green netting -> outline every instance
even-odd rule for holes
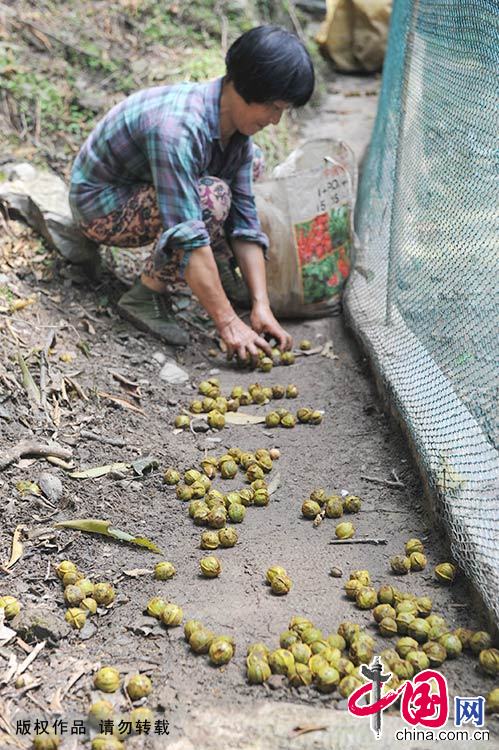
[[[499,621],[499,533],[497,372],[499,319],[497,218],[498,212],[498,161],[497,156],[499,41],[499,4],[494,0],[395,0],[377,118],[359,189],[356,217],[360,246],[345,305],[352,324],[363,340],[394,403],[404,421],[435,500],[435,508],[448,529],[453,555],[481,593],[495,619]]]

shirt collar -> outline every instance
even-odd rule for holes
[[[220,102],[224,77],[220,77],[207,83],[205,94],[206,117],[209,133],[212,138],[220,141],[221,137],[220,126]]]

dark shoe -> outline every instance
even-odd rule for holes
[[[215,252],[215,259],[223,288],[231,302],[240,307],[246,309],[251,309],[251,300],[249,292],[245,282],[241,275],[234,258],[229,259],[223,258],[218,258]]]
[[[174,346],[184,346],[188,344],[190,339],[188,333],[179,326],[168,305],[165,295],[157,293],[143,285],[139,280],[133,287],[121,297],[117,304],[117,308],[121,316],[133,323],[138,329],[148,332]]]

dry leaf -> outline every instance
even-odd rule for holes
[[[114,396],[105,392],[98,392],[97,395],[108,400],[126,408],[142,415],[146,416],[144,410],[138,407],[125,399],[120,397]]]
[[[149,569],[145,569],[138,568],[134,569],[128,570],[123,570],[123,574],[129,577],[133,578],[137,578],[146,575],[152,575],[153,571]]]
[[[265,423],[265,416],[259,416],[251,414],[245,414],[238,412],[227,412],[224,416],[227,424],[242,425]]]
[[[32,296],[27,298],[19,299],[12,301],[9,306],[11,312],[16,312],[24,309],[30,305],[34,304],[36,301],[36,296]]]
[[[130,463],[120,462],[116,462],[111,464],[93,467],[82,471],[72,472],[68,474],[69,477],[77,479],[94,478],[98,478],[112,472],[120,472],[128,470],[130,467]]]
[[[281,476],[279,471],[277,471],[274,475],[269,485],[268,486],[268,493],[270,497],[279,487],[280,485]]]
[[[36,406],[41,407],[41,396],[40,391],[33,379],[24,359],[21,354],[20,350],[18,348],[17,355],[18,363],[22,373],[22,381],[30,402]]]
[[[303,734],[318,731],[325,731],[329,728],[324,725],[300,725],[293,728],[291,735],[293,737],[297,737]]]
[[[79,519],[71,521],[63,521],[55,524],[55,528],[69,528],[77,530],[100,534],[109,537],[141,546],[157,554],[162,554],[161,550],[152,542],[146,538],[139,536],[135,536],[122,530],[112,527],[111,522],[105,520],[90,518],[85,519]]]
[[[11,547],[11,552],[10,559],[5,563],[2,566],[4,570],[11,568],[23,555],[23,546],[21,540],[23,532],[27,531],[27,527],[23,525],[18,525],[15,529],[13,535]]]
[[[328,358],[334,360],[338,359],[338,356],[334,354],[333,348],[333,344],[332,340],[328,340],[324,345],[321,352],[321,356],[323,356]]]

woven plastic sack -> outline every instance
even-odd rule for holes
[[[356,186],[355,156],[345,143],[328,139],[307,141],[281,165],[275,169],[272,178],[254,185],[256,203],[262,227],[270,239],[269,260],[267,264],[267,280],[271,305],[276,315],[286,318],[322,317],[338,313],[342,291],[350,270],[354,237],[352,221]]]
[[[374,72],[381,69],[386,48],[392,0],[327,0],[327,12],[326,17],[317,36],[317,41],[322,49],[332,60],[339,70],[347,72]]]

